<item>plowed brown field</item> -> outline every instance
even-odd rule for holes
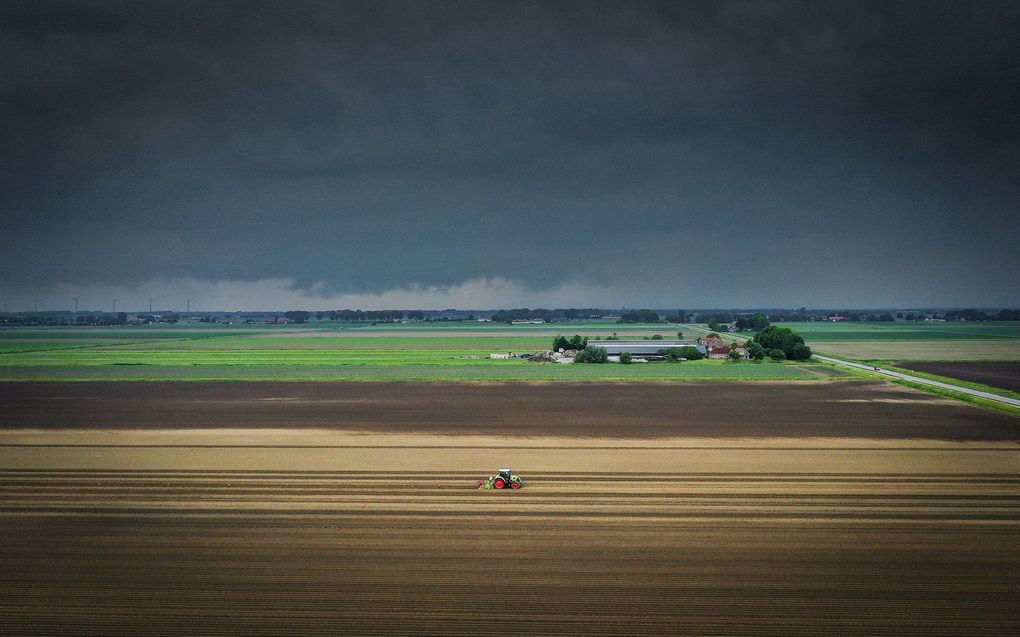
[[[306,386],[240,385],[203,385],[23,385],[0,389],[0,634],[399,634],[1016,635],[1020,630],[1020,423],[1014,418],[880,384],[825,384],[805,388],[799,385],[599,386],[600,410],[579,404],[592,423],[585,432],[573,399],[589,385],[433,387],[334,387],[331,399]],[[475,482],[507,463],[528,482],[520,492],[477,491]],[[505,435],[491,429],[516,420],[527,434]],[[272,423],[280,404],[291,404],[294,419]],[[487,408],[512,412],[468,425]],[[407,396],[423,397],[414,416]],[[179,418],[188,429],[166,426]],[[547,388],[566,398],[556,404]],[[240,428],[249,417],[258,428]]]
[[[1020,392],[1020,363],[1014,362],[905,362],[896,364],[903,368],[983,384],[1016,392]]]

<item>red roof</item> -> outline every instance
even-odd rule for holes
[[[709,351],[710,354],[728,354],[730,350],[728,347],[717,347],[710,350]]]

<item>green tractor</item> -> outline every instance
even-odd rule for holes
[[[496,476],[490,476],[487,481],[482,482],[481,488],[502,489],[508,488],[516,490],[522,487],[522,480],[517,476],[513,475],[510,468],[500,468]]]

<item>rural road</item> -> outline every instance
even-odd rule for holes
[[[832,364],[865,370],[877,374],[902,380],[944,389],[1010,405],[1016,407],[1020,407],[1020,400],[944,382],[936,381],[900,372],[882,369],[870,365],[842,360],[814,353],[813,358]],[[749,337],[727,332],[726,336],[737,339],[748,340]],[[687,324],[682,326],[706,333],[707,329],[694,325]]]
[[[1020,400],[956,385],[932,380],[895,371],[887,370],[864,364],[846,361],[817,354],[813,354],[814,358],[828,363],[865,370],[870,372],[903,380],[949,390],[1018,407],[1020,407]]]

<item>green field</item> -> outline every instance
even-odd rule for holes
[[[590,365],[531,364],[520,361],[493,361],[474,365],[397,365],[379,364],[317,365],[313,364],[261,365],[240,364],[142,365],[106,365],[0,366],[0,381],[101,380],[166,380],[202,381],[225,380],[264,381],[390,381],[411,380],[468,381],[810,381],[852,378],[847,372],[817,364],[769,363],[732,363],[721,361],[704,361],[676,364]]]
[[[490,360],[490,352],[533,353],[549,349],[554,334],[610,335],[614,332],[636,339],[657,332],[670,339],[681,328],[689,338],[703,333],[694,327],[659,324],[622,325],[606,322],[509,326],[480,323],[454,323],[357,325],[315,322],[306,325],[266,326],[199,324],[165,326],[94,328],[11,328],[0,330],[0,380],[78,379],[83,380],[411,380],[663,380],[824,380],[851,376],[822,364],[698,361],[678,364],[594,365],[531,364],[521,360]],[[798,331],[817,352],[865,360],[1020,360],[1020,323],[931,323],[858,324],[850,323],[793,323],[785,325]]]
[[[532,364],[519,359],[491,360],[488,354],[498,352],[534,353],[550,348],[553,334],[611,333],[617,324],[524,325],[439,325],[345,326],[313,323],[308,325],[267,328],[205,325],[201,328],[88,328],[4,330],[0,333],[0,380],[321,380],[344,381],[382,380],[521,381],[590,380],[651,380],[655,381],[716,380],[823,380],[849,377],[847,373],[819,364],[700,361],[675,364],[593,365]],[[675,327],[666,325],[635,326],[633,330],[675,336]]]
[[[379,350],[418,351],[422,350],[483,351],[486,355],[491,352],[531,352],[547,349],[551,346],[552,337],[518,336],[491,336],[468,334],[462,337],[442,336],[362,336],[353,333],[316,336],[229,336],[212,339],[199,339],[183,342],[161,342],[127,345],[123,349],[180,350],[255,350],[261,351],[302,350],[332,351],[337,350]]]
[[[803,336],[808,345],[819,353],[868,361],[1020,361],[1020,322],[904,323],[814,323],[783,323]]]
[[[885,340],[908,341],[1008,340],[1015,339],[1020,340],[1020,322],[969,322],[935,323],[913,322],[887,323],[807,322],[809,323],[779,323],[778,325],[789,327],[799,333],[808,343],[818,343],[834,341],[881,341]]]
[[[558,333],[583,334],[602,333],[606,334],[615,333],[623,334],[628,333],[661,332],[665,335],[676,329],[675,324],[659,323],[620,323],[604,320],[589,320],[584,322],[566,323],[523,324],[514,325],[485,322],[439,322],[400,324],[388,323],[371,324],[359,323],[355,324],[326,322],[307,324],[315,329],[353,331],[386,332],[426,331],[442,332],[449,331],[468,333],[481,333],[497,331],[512,331],[524,334],[554,332]]]

